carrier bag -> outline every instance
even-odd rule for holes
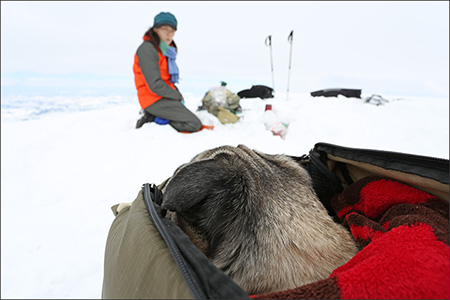
[[[106,241],[102,298],[117,298],[202,299],[289,298],[293,299],[354,298],[447,298],[449,293],[448,233],[449,160],[387,151],[350,148],[324,143],[319,143],[307,154],[293,158],[308,171],[313,181],[314,189],[331,216],[349,228],[362,249],[355,257],[332,273],[329,278],[290,290],[263,295],[248,295],[235,283],[212,264],[200,250],[193,245],[183,231],[171,221],[165,218],[165,211],[160,208],[162,197],[160,190],[165,185],[144,184],[133,202],[127,205],[114,205],[113,210],[115,216]]]

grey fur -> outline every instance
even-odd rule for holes
[[[252,150],[242,144],[237,147],[224,146],[202,152],[193,158],[191,162],[178,168],[163,190],[164,194],[162,207],[171,211],[168,215],[184,230],[194,244],[220,269],[250,294],[258,294],[289,289],[327,278],[333,270],[344,264],[357,253],[358,247],[349,232],[339,224],[335,223],[317,197],[313,189],[311,179],[306,170],[287,155],[270,155]]]

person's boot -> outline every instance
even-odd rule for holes
[[[151,122],[153,121],[155,117],[149,114],[145,111],[144,110],[144,115],[137,121],[136,125],[136,129],[140,128],[146,123]]]

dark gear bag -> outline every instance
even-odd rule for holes
[[[274,97],[273,92],[275,91],[271,88],[263,85],[254,85],[249,89],[243,90],[239,92],[238,91],[238,96],[242,98],[258,98],[258,97],[262,99],[272,98]]]

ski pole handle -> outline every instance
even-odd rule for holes
[[[265,45],[267,46],[271,46],[271,35],[269,35],[265,40]]]
[[[292,48],[293,34],[293,30],[292,30],[288,37],[288,41],[290,44],[290,52],[289,61],[288,78],[287,92],[286,96],[288,100],[289,91],[290,77],[291,66],[292,56]]]
[[[292,30],[288,37],[288,42],[291,43],[292,43],[293,39],[293,30]]]

